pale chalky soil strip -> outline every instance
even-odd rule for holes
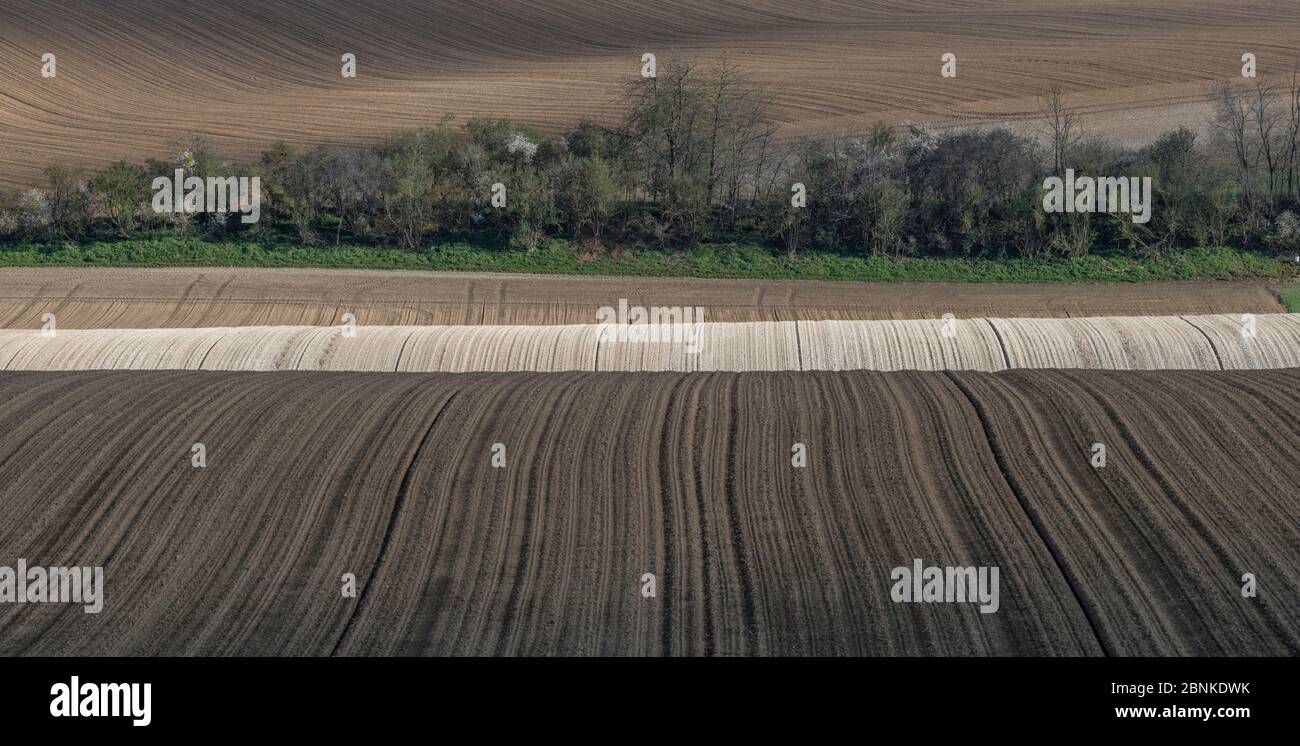
[[[657,371],[952,370],[998,371],[1008,369],[1165,370],[1266,369],[1300,367],[1300,314],[1182,317],[1107,317],[1060,319],[941,319],[898,321],[827,321],[704,323],[696,325],[641,325],[326,327],[305,326],[178,329],[0,330],[0,370],[164,370],[479,372]]]

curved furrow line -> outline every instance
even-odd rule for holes
[[[1283,486],[1300,478],[1300,468],[1281,455],[1296,445],[1273,446],[1284,426],[1274,419],[1272,435],[1263,435],[1251,420],[1268,420],[1270,408],[1232,396],[1230,381],[1261,382],[1275,376],[1294,385],[1295,371],[1244,373],[1097,373],[1061,372],[1016,372],[998,380],[961,375],[976,399],[990,405],[992,431],[1004,441],[1008,470],[1019,478],[1025,498],[1043,517],[1043,525],[1077,573],[1073,586],[1092,604],[1100,631],[1121,655],[1254,654],[1295,649],[1300,608],[1285,589],[1300,582],[1292,570],[1270,573],[1273,592],[1256,600],[1241,597],[1240,573],[1287,567],[1285,548],[1300,540],[1300,527],[1293,521],[1261,522],[1258,506],[1294,512],[1294,498]],[[1245,449],[1264,454],[1256,464],[1229,456]],[[1105,466],[1095,466],[1095,442],[1107,447]]]
[[[564,565],[568,554],[555,550],[557,533],[551,531],[551,512],[560,508],[549,503],[563,502],[563,491],[553,496],[547,486],[564,482],[563,474],[553,465],[564,451],[557,447],[559,439],[551,436],[556,422],[574,415],[573,404],[583,396],[581,390],[574,386],[553,386],[550,379],[538,377],[534,394],[541,390],[547,393],[537,402],[542,409],[541,417],[527,418],[527,428],[522,432],[513,433],[509,442],[515,449],[515,459],[528,459],[527,467],[520,470],[513,491],[523,502],[522,519],[518,526],[517,556],[500,624],[506,632],[497,638],[495,655],[509,655],[521,649],[545,651],[549,648],[543,641],[523,639],[525,632],[546,626],[532,623],[532,607],[537,598],[552,600],[552,589],[544,585],[538,590],[538,577],[548,564]],[[559,556],[552,561],[551,553]],[[569,463],[580,468],[581,464]]]
[[[1078,574],[1068,561],[1055,536],[1048,531],[1039,512],[1027,497],[1026,492],[1009,466],[1007,455],[984,406],[958,376],[950,372],[946,374],[976,412],[999,470],[1009,489],[1029,520],[1040,541],[1047,550],[1081,611],[1096,642],[1106,656],[1114,656],[1116,651],[1099,623],[1097,610],[1088,598],[1080,594]]]
[[[659,482],[652,487],[658,494],[658,515],[660,523],[663,549],[660,591],[663,595],[659,653],[663,658],[678,653],[678,636],[683,626],[676,623],[678,588],[678,582],[682,574],[678,570],[678,536],[685,537],[685,532],[680,529],[679,511],[675,507],[671,486],[676,483],[671,466],[680,462],[670,426],[671,422],[669,415],[679,392],[687,381],[683,376],[673,381],[666,394],[661,394],[650,411],[656,416],[650,420],[658,429],[656,474]]]
[[[725,457],[722,468],[725,474],[722,493],[726,508],[726,520],[731,546],[732,560],[729,564],[733,567],[740,589],[745,648],[738,652],[751,655],[763,653],[764,649],[756,608],[755,592],[751,573],[755,572],[747,549],[746,528],[741,514],[737,489],[738,474],[748,467],[737,448],[738,432],[742,426],[739,401],[741,376],[728,376],[726,380],[728,392],[727,407],[724,412],[726,420]]]
[[[364,583],[359,585],[359,592],[350,617],[332,648],[330,655],[335,656],[342,650],[358,619],[365,614],[370,590],[389,555],[390,547],[411,490],[412,478],[415,465],[419,462],[442,415],[457,396],[457,392],[453,391],[446,395],[432,415],[405,467],[393,501],[376,556],[371,564]]]
[[[1106,416],[1113,424],[1126,447],[1206,546],[1228,580],[1236,581],[1236,568],[1249,567],[1250,563],[1241,561],[1241,548],[1231,545],[1216,527],[1195,506],[1198,491],[1187,478],[1194,470],[1178,460],[1163,458],[1154,454],[1152,448],[1144,445],[1133,425],[1116,408],[1126,396],[1099,392],[1092,383],[1080,381],[1078,386],[1097,397],[1097,402]],[[1288,625],[1269,604],[1261,604],[1256,607],[1276,640],[1283,643],[1291,654],[1300,653],[1300,625]],[[1164,426],[1155,418],[1145,417],[1145,421],[1153,436],[1168,442],[1179,440],[1173,433],[1158,433]],[[1217,432],[1222,433],[1222,429],[1203,429],[1198,444],[1208,444]],[[1232,506],[1232,495],[1224,494],[1213,501],[1216,506]],[[1190,387],[1181,397],[1196,397],[1195,388]],[[1189,422],[1184,418],[1178,425],[1185,434]],[[1223,507],[1219,507],[1217,511],[1219,519],[1225,517]],[[1224,451],[1206,448],[1207,452],[1220,453]],[[1293,470],[1300,476],[1300,469]],[[1178,469],[1169,465],[1178,464]]]

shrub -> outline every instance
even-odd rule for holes
[[[19,229],[29,238],[47,238],[52,225],[52,213],[48,198],[43,191],[34,189],[25,191],[19,194],[17,200],[17,216]]]
[[[571,157],[561,169],[558,181],[557,206],[560,220],[572,237],[577,238],[588,236],[601,241],[607,229],[618,190],[607,162],[598,156]]]
[[[91,179],[89,186],[96,210],[106,216],[121,236],[128,236],[137,226],[140,215],[149,201],[150,190],[147,175],[143,167],[120,161],[110,165]]]
[[[90,193],[79,171],[61,166],[50,166],[45,172],[48,187],[44,193],[45,204],[48,209],[48,223],[50,231],[61,238],[80,238],[85,232],[91,220],[91,204]]]
[[[1272,228],[1266,239],[1267,245],[1273,250],[1279,253],[1291,256],[1300,256],[1300,220],[1292,211],[1283,211],[1273,222]]]
[[[20,215],[17,195],[12,193],[0,192],[0,238],[11,238],[17,236],[20,230]]]

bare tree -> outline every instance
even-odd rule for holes
[[[760,90],[735,67],[724,59],[712,68],[706,78],[707,163],[706,170],[706,196],[710,205],[721,206],[723,225],[734,225],[746,174],[751,166],[751,161],[764,151],[764,142],[773,135],[775,128],[768,115],[770,103]]]
[[[733,100],[738,94],[737,89],[739,71],[733,66],[723,59],[715,68],[711,79],[708,83],[709,130],[708,139],[707,198],[712,204],[719,175],[720,165],[720,149],[724,129],[730,125],[729,119],[732,113]]]
[[[1283,140],[1283,159],[1286,169],[1286,187],[1289,194],[1296,195],[1300,185],[1297,181],[1297,168],[1300,164],[1300,115],[1300,70],[1293,69],[1293,73],[1289,82],[1286,99],[1287,119],[1286,131]]]
[[[1276,202],[1283,160],[1283,148],[1279,136],[1283,122],[1284,112],[1279,108],[1280,101],[1278,93],[1271,83],[1261,78],[1257,80],[1249,98],[1249,115],[1260,156],[1267,171],[1270,205],[1270,210]]]
[[[638,80],[628,85],[624,131],[639,168],[645,173],[646,193],[659,202],[657,211],[648,218],[666,224],[667,230],[688,243],[711,227],[734,227],[744,191],[755,194],[766,169],[768,146],[775,129],[770,117],[768,98],[735,67],[725,61],[706,68],[685,59],[660,68],[658,77]]]
[[[736,224],[738,211],[747,186],[751,198],[755,198],[769,144],[776,131],[775,125],[770,116],[771,101],[755,86],[743,79],[728,102],[728,110],[724,120],[719,160],[720,165],[718,178],[722,186],[721,195],[725,225],[732,228]]]
[[[1083,138],[1082,126],[1076,113],[1066,105],[1063,90],[1060,84],[1053,83],[1039,99],[1041,115],[1046,123],[1046,133],[1053,155],[1053,172],[1062,176],[1067,167],[1069,151]]]
[[[1250,204],[1252,192],[1252,181],[1256,163],[1257,151],[1249,132],[1251,114],[1247,100],[1233,85],[1225,81],[1217,84],[1214,90],[1215,106],[1215,116],[1213,124],[1214,139],[1226,147],[1231,154],[1244,201]]]
[[[629,84],[627,91],[628,109],[624,124],[634,152],[647,172],[647,181],[652,194],[674,200],[683,180],[699,171],[701,164],[701,127],[706,117],[704,104],[705,94],[698,66],[691,60],[679,60],[660,70],[656,77],[639,79]]]

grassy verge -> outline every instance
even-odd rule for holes
[[[1288,309],[1291,313],[1300,313],[1300,283],[1289,287],[1283,288],[1278,293],[1281,301]]]
[[[1285,282],[1300,276],[1296,267],[1274,259],[1225,247],[1176,252],[1150,259],[1113,256],[1032,260],[905,259],[817,254],[790,257],[773,253],[760,246],[707,244],[688,251],[630,249],[593,258],[579,258],[565,241],[554,241],[533,252],[511,251],[451,243],[416,251],[356,245],[303,247],[288,239],[211,241],[197,238],[164,237],[101,242],[0,245],[0,266],[188,266],[352,268],[514,272],[552,274],[724,278],[845,280],[883,282],[1000,282],[1004,283],[1135,282],[1211,279],[1256,279]]]

